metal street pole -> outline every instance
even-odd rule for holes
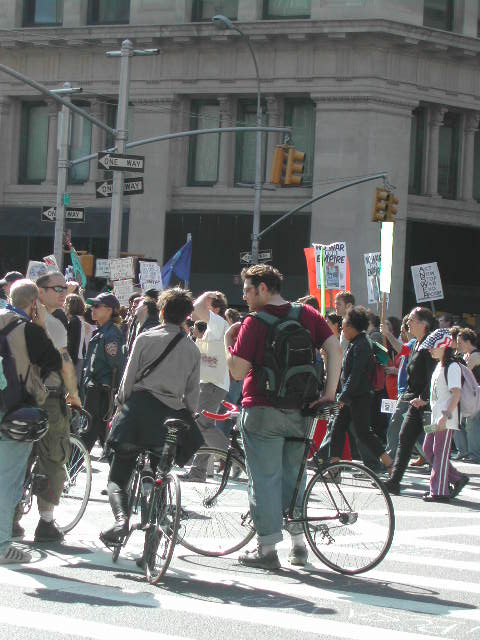
[[[251,257],[252,264],[258,263],[259,246],[260,236],[259,238],[261,211],[262,183],[262,132],[257,129],[256,138],[254,200],[252,234]],[[213,23],[219,25],[223,25],[226,29],[235,31],[239,33],[245,41],[251,54],[255,69],[257,85],[257,99],[256,122],[257,127],[262,127],[261,98],[261,89],[259,69],[256,57],[248,35],[245,33],[225,15],[219,14],[212,18]]]
[[[67,184],[69,163],[69,139],[71,110],[65,105],[63,105],[60,113],[58,131],[58,163],[56,209],[56,215],[54,237],[54,254],[60,271],[63,271],[63,249],[64,245],[65,213],[64,196]],[[70,83],[64,83],[64,89],[71,89]],[[65,100],[69,101],[71,99],[66,95]]]
[[[121,59],[120,70],[119,96],[118,100],[115,138],[117,151],[120,154],[124,154],[128,135],[127,126],[129,95],[130,73],[130,60],[133,55],[133,45],[131,41],[127,39],[122,42],[120,54]],[[113,185],[110,226],[108,258],[117,258],[120,256],[124,193],[124,174],[120,171],[113,171]]]

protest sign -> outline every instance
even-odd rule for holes
[[[56,259],[54,255],[50,255],[43,258],[43,261],[47,267],[48,271],[59,271],[59,268]]]
[[[29,261],[29,262],[26,274],[26,278],[27,278],[35,282],[40,276],[45,275],[48,271],[48,267],[44,262],[36,261]]]
[[[315,254],[316,269],[317,287],[320,288],[322,279],[321,266],[321,253],[322,245],[324,248],[324,267],[325,289],[330,290],[345,290],[347,277],[347,254],[345,242],[338,242],[328,245],[314,244]]]
[[[142,290],[144,292],[150,289],[155,289],[160,292],[163,289],[161,272],[161,268],[157,262],[149,261],[150,262],[143,261],[139,261],[140,269],[140,273],[139,277]]]
[[[420,265],[411,266],[412,275],[417,303],[420,303],[437,300],[445,298],[444,297],[441,279],[437,262]]]
[[[366,272],[368,299],[368,304],[380,302],[379,282],[381,262],[381,252],[376,252],[374,253],[370,253],[364,254],[364,259]]]
[[[115,281],[117,280],[132,279],[135,277],[134,266],[134,258],[131,256],[124,258],[110,259],[109,262],[110,276],[111,280]]]
[[[389,414],[393,414],[395,411],[397,403],[397,400],[393,399],[383,398],[381,402],[381,413]]]
[[[110,275],[109,260],[107,259],[96,259],[95,268],[95,278],[102,278],[109,279]]]
[[[117,297],[121,305],[128,307],[129,302],[129,298],[135,291],[132,279],[124,279],[122,280],[114,281],[113,285],[114,289],[113,291],[115,296]]]

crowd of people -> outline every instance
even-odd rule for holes
[[[228,307],[227,297],[220,291],[206,291],[194,299],[189,291],[176,287],[161,292],[153,290],[131,295],[127,309],[108,291],[86,300],[77,282],[67,282],[61,272],[48,272],[33,282],[18,272],[9,272],[0,283],[0,335],[6,338],[30,404],[41,406],[48,414],[48,432],[36,443],[8,439],[8,414],[0,418],[0,564],[29,562],[31,555],[11,543],[24,537],[19,506],[27,466],[35,445],[41,472],[49,480],[37,495],[39,521],[34,536],[35,542],[58,542],[64,538],[54,518],[64,482],[64,465],[69,457],[69,407],[84,407],[92,416],[90,428],[82,437],[89,452],[98,441],[104,450],[102,460],[110,464],[107,493],[114,517],[113,525],[100,534],[105,545],[117,543],[129,531],[127,490],[137,453],[144,448],[160,455],[166,419],[179,418],[189,426],[180,439],[175,463],[189,470],[179,475],[183,482],[207,482],[210,458],[198,451],[203,443],[218,448],[228,447],[228,429],[203,418],[201,411],[219,412],[222,400],[243,404],[239,424],[245,449],[250,507],[257,534],[257,547],[238,556],[241,564],[268,569],[281,567],[275,546],[282,540],[283,512],[291,501],[304,451],[306,411],[328,402],[330,416],[325,435],[311,465],[341,459],[347,437],[353,456],[384,477],[384,483],[389,492],[400,495],[402,478],[409,464],[431,466],[430,490],[423,496],[425,501],[448,501],[458,495],[470,479],[453,468],[449,457],[480,463],[480,415],[461,416],[462,367],[466,365],[480,382],[480,338],[471,328],[455,326],[447,313],[438,320],[428,308],[417,307],[401,320],[390,316],[383,324],[375,313],[356,304],[352,292],[342,291],[335,296],[335,311],[322,318],[316,297],[305,296],[293,304],[281,297],[283,274],[269,265],[252,265],[241,272],[247,315]],[[293,390],[280,401],[269,369],[271,331],[285,319],[295,323],[307,333],[313,357],[308,384],[314,395]],[[308,557],[301,525],[290,525],[290,563],[303,567]],[[392,415],[382,412],[384,398],[397,401]],[[155,469],[155,454],[149,462]],[[306,475],[298,499],[302,498]]]

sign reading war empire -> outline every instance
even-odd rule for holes
[[[97,155],[97,164],[99,169],[131,172],[144,173],[145,157],[141,156],[128,155],[103,152],[99,152]]]
[[[123,194],[126,195],[144,194],[144,185],[143,176],[138,178],[128,178],[124,179],[124,183]],[[113,192],[113,180],[105,180],[94,183],[96,188],[95,193],[96,198],[104,198],[111,197]]]

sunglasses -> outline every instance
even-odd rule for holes
[[[51,289],[56,293],[62,293],[67,291],[67,286],[63,286],[58,285],[54,286],[46,286],[42,288],[47,289]]]

